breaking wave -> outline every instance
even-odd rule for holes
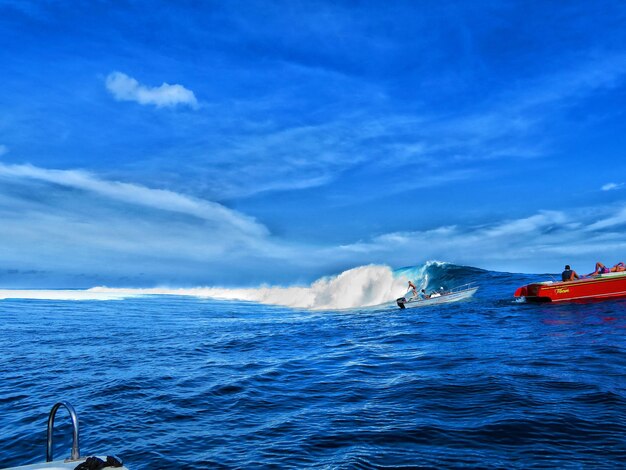
[[[382,305],[393,301],[406,292],[409,279],[420,289],[433,290],[441,286],[448,288],[467,282],[467,276],[483,270],[436,261],[430,261],[420,266],[406,267],[394,270],[390,266],[380,265],[369,265],[352,268],[337,275],[320,278],[308,286],[264,286],[253,288],[198,287],[194,288],[119,288],[97,287],[85,290],[0,290],[0,299],[93,300],[115,300],[148,295],[165,295],[188,296],[221,300],[249,301],[264,304],[316,310],[345,309]]]

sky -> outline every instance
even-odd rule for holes
[[[620,1],[576,2],[540,1],[244,1],[0,1],[0,287],[117,287],[297,285],[363,265],[414,266],[432,259],[505,272],[556,273],[569,263],[580,273],[593,271],[596,260],[611,265],[626,258],[626,4]]]

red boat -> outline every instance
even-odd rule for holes
[[[602,300],[615,298],[626,297],[626,272],[613,272],[575,280],[562,282],[552,281],[534,283],[518,288],[515,292],[515,297],[525,297],[528,302],[553,302],[595,300]]]

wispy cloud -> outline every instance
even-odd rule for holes
[[[626,209],[618,206],[608,210],[604,208],[588,208],[569,211],[542,211],[522,219],[498,221],[482,226],[442,226],[420,231],[396,232],[381,235],[368,240],[331,249],[328,255],[338,259],[345,258],[362,259],[371,262],[384,262],[402,266],[433,258],[491,269],[516,272],[556,272],[567,262],[580,265],[583,272],[585,264],[592,268],[595,261],[616,262],[614,254],[626,252],[626,241],[621,234],[626,222]]]
[[[165,211],[176,212],[189,215],[223,225],[227,225],[251,236],[263,236],[267,234],[267,229],[253,219],[229,209],[217,203],[196,198],[166,190],[148,188],[140,185],[114,181],[103,180],[89,173],[77,170],[59,170],[38,168],[31,165],[8,165],[0,164],[0,177],[14,177],[38,180],[95,193],[108,198],[131,204],[144,206]]]
[[[264,225],[245,215],[216,203],[168,191],[150,188],[139,185],[106,180],[81,171],[50,170],[26,165],[0,165],[0,217],[3,221],[0,233],[0,245],[12,247],[0,253],[0,264],[18,272],[36,271],[45,273],[37,278],[38,283],[67,281],[69,285],[92,285],[96,283],[122,283],[126,285],[138,285],[170,282],[176,284],[228,283],[240,277],[242,270],[249,270],[248,282],[260,281],[267,269],[278,261],[288,271],[299,250],[288,243],[276,241]]]
[[[626,207],[623,207],[618,210],[608,215],[605,215],[589,225],[587,230],[603,230],[612,228],[623,227],[626,223]]]
[[[383,112],[375,107],[362,106],[357,110],[349,107],[321,122],[303,125],[281,126],[277,123],[264,129],[247,128],[239,121],[239,139],[224,142],[224,146],[211,155],[211,160],[220,162],[220,172],[197,169],[203,180],[209,179],[217,197],[235,198],[278,189],[297,189],[328,185],[339,181],[354,170],[370,169],[370,173],[376,173],[379,187],[391,187],[395,192],[423,187],[443,186],[450,181],[474,180],[511,171],[511,166],[497,163],[541,158],[554,150],[551,134],[544,132],[546,125],[559,126],[562,121],[559,115],[598,92],[611,89],[624,83],[626,76],[626,58],[622,55],[614,54],[596,58],[589,58],[563,72],[546,74],[520,83],[512,91],[492,92],[471,106],[458,111],[425,111],[415,113]],[[397,173],[417,166],[421,169],[419,178],[406,178],[397,184]],[[292,97],[278,95],[270,107],[285,108]],[[372,197],[387,197],[385,191],[372,193]],[[396,175],[388,178],[390,184],[385,184],[385,172]],[[349,86],[359,89],[363,84],[352,82]],[[240,185],[242,174],[250,184]],[[545,159],[541,165],[551,165]]]
[[[602,191],[610,191],[619,189],[623,187],[624,185],[624,183],[615,183],[611,182],[604,185],[601,188]]]
[[[179,105],[186,105],[196,109],[198,105],[197,100],[193,92],[181,85],[164,83],[157,87],[149,87],[140,83],[135,79],[121,72],[116,71],[109,74],[106,79],[106,88],[114,97],[117,101],[134,101],[143,105],[154,105],[157,107],[173,107]]]

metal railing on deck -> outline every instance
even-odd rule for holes
[[[47,444],[46,461],[49,462],[53,460],[53,431],[55,416],[60,406],[64,406],[68,410],[72,422],[73,432],[73,439],[70,460],[80,460],[79,439],[79,426],[76,412],[72,405],[68,402],[59,402],[54,405],[51,411],[48,419],[47,434]]]

